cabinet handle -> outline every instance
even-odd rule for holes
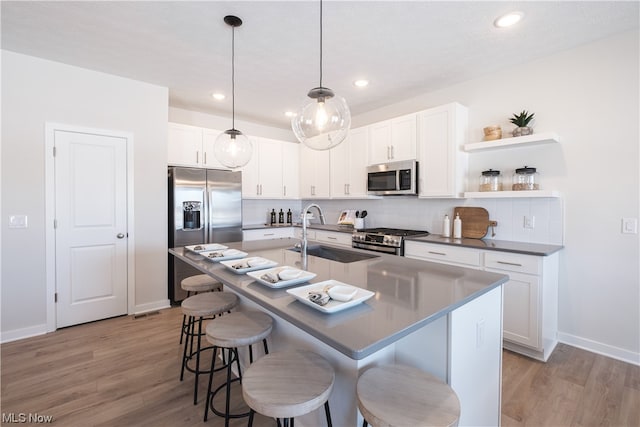
[[[332,236],[327,236],[327,239],[333,240],[337,240],[337,238]]]
[[[497,261],[498,264],[501,264],[513,266],[522,267],[522,264],[518,263],[507,262],[503,261]]]
[[[311,188],[311,195],[315,195],[315,186],[312,185]]]
[[[394,159],[394,146],[392,146],[390,147],[391,151],[391,159]]]
[[[387,158],[390,159],[391,159],[390,154],[390,146],[387,146]]]
[[[206,150],[203,154],[204,159],[204,163],[206,166],[207,162],[207,155]]]
[[[446,256],[447,254],[445,253],[432,251],[428,251],[428,253],[438,255]]]
[[[272,236],[276,234],[274,233],[267,233],[263,234],[263,236]]]
[[[287,195],[286,186],[287,185],[283,186],[283,196],[286,196]]]
[[[350,184],[346,184],[347,189],[347,193],[345,194],[350,195]]]
[[[196,151],[196,164],[200,163],[199,162],[199,151]]]
[[[344,184],[344,188],[343,191],[345,195],[348,195],[347,184]]]
[[[260,195],[264,194],[263,193],[262,183],[261,185],[260,183]]]

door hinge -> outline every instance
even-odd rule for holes
[[[53,150],[53,155],[55,158],[56,154],[56,148],[54,145]]]
[[[57,292],[55,293],[54,294],[54,302],[57,303],[58,301],[58,296]]]

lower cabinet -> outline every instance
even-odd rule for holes
[[[558,253],[545,256],[538,256],[497,251],[491,251],[411,241],[406,241],[405,246],[405,256],[412,258],[484,270],[509,275],[509,280],[504,286],[503,325],[503,347],[539,360],[546,361],[557,344],[558,304]]]
[[[320,242],[324,242],[342,246],[351,247],[352,243],[352,234],[348,233],[337,232],[333,232],[324,230],[316,230],[315,235],[315,240]]]

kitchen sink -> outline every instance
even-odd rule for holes
[[[353,251],[331,247],[320,245],[309,245],[307,248],[307,255],[314,256],[342,263],[349,263],[380,257],[377,255],[365,254]],[[290,248],[291,251],[300,252],[301,248]]]

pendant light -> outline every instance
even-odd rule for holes
[[[227,167],[234,169],[246,165],[251,159],[253,147],[249,138],[240,131],[235,128],[235,28],[242,25],[242,20],[235,16],[230,15],[224,17],[224,22],[228,25],[232,27],[232,128],[221,133],[216,139],[214,143],[214,155],[221,164]]]
[[[307,95],[311,100],[300,108],[291,121],[293,131],[298,140],[314,150],[327,150],[341,143],[347,135],[351,124],[351,118],[349,108],[344,98],[338,96],[330,89],[322,86],[322,44],[323,40],[322,33],[322,0],[320,0],[320,82],[319,86],[310,90]]]

